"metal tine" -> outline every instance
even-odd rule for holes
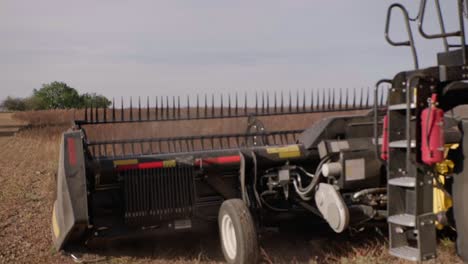
[[[360,98],[361,96],[360,100],[360,104],[359,108],[362,109],[363,107],[363,96],[364,96],[363,92],[364,88],[362,86],[360,90],[361,90]]]
[[[348,90],[348,88],[345,88],[345,110],[348,110],[349,106]]]
[[[97,105],[94,107],[95,115],[95,120],[98,124],[99,120],[99,108]]]
[[[182,150],[181,140],[178,140],[173,143],[177,146],[175,147],[179,147],[177,149],[177,152],[181,152]],[[176,144],[177,142],[178,144],[179,145]]]
[[[163,96],[159,96],[159,100],[160,104],[159,109],[159,116],[158,120],[163,120],[164,118],[164,100]]]
[[[314,109],[314,98],[313,93],[314,89],[311,89],[310,96],[310,111],[312,112]]]
[[[133,121],[133,112],[132,101],[132,97],[130,97],[130,121]]]
[[[331,107],[331,90],[333,90],[329,88],[328,90],[327,88],[328,92],[328,108],[327,106],[328,110],[329,110],[333,109]]]
[[[331,102],[333,110],[335,111],[336,110],[335,97],[335,88],[332,88],[332,102]]]
[[[247,114],[247,110],[248,112],[247,107],[248,107],[247,104],[247,92],[244,92],[244,114]]]
[[[255,92],[255,112],[257,115],[258,111],[258,94],[259,93]]]
[[[283,91],[281,91],[280,94],[281,99],[280,112],[283,113],[284,111],[284,98]]]
[[[160,115],[159,120],[164,120],[166,115],[166,108],[164,100],[164,96],[159,96],[160,105],[159,109]]]
[[[322,89],[322,98],[323,96],[322,101],[322,110],[325,110],[326,108],[326,94],[325,89]]]
[[[230,118],[231,114],[231,97],[229,93],[228,94],[228,115]]]
[[[369,101],[370,93],[370,89],[371,88],[367,87],[367,91],[366,102],[366,108],[369,108]]]
[[[207,98],[207,94],[205,94],[204,97],[204,116],[207,117],[208,115],[208,105]]]
[[[94,115],[93,108],[93,104],[91,101],[90,110],[90,119],[91,123],[94,123]]]
[[[235,96],[235,115],[238,116],[238,94],[236,91]]]
[[[112,101],[112,121],[115,121],[115,98],[113,98]]]
[[[223,117],[224,117],[224,113],[222,112],[224,112],[223,99],[223,95],[221,92],[220,97],[220,116]]]
[[[146,113],[147,117],[147,118],[145,119],[150,120],[150,108],[149,104],[150,104],[149,96],[147,96],[147,104],[146,102],[147,106],[147,115]]]
[[[170,96],[166,96],[166,119],[169,119],[170,115],[169,111],[170,112],[169,97]]]
[[[269,113],[270,112],[269,107],[270,109],[269,100],[269,94],[267,90],[266,95],[266,112]]]
[[[214,98],[214,94],[212,94],[211,99],[212,99],[211,102],[211,109],[212,111],[211,116],[214,117],[215,115],[215,109]]]
[[[188,119],[191,119],[190,110],[190,98],[187,94],[187,107],[186,105],[187,109],[187,114],[186,114]]]
[[[342,88],[339,88],[339,108],[338,106],[339,110],[342,110],[342,106],[343,108],[342,103],[342,91],[343,93]]]
[[[318,110],[320,110],[320,89],[317,89],[316,92],[317,97],[316,102],[316,110],[320,111]]]
[[[100,145],[102,144],[98,145],[98,152],[100,157],[104,156],[103,155],[102,149],[102,145]],[[98,107],[95,108],[98,109]]]
[[[177,114],[179,119],[181,116],[181,108],[180,101],[180,97],[178,94],[177,99],[177,109],[178,113]]]
[[[289,91],[289,112],[292,112],[292,98],[291,91]]]
[[[124,121],[124,104],[123,97],[121,97],[121,121]]]
[[[303,93],[303,104],[302,111],[305,112],[306,110],[306,93],[304,88]]]
[[[192,140],[187,139],[185,140],[186,152],[194,151],[195,150],[191,149],[190,141]]]
[[[158,108],[158,98],[159,97],[155,96],[155,120],[158,120],[158,111],[159,113]]]
[[[138,100],[138,120],[141,121],[141,99],[139,95]]]
[[[172,120],[176,119],[176,105],[175,96],[172,96]]]
[[[220,144],[220,149],[223,149],[224,148],[223,141],[223,137],[218,137],[218,140]]]
[[[299,92],[300,91],[296,90],[296,112],[299,112],[299,104],[300,106],[299,99]]]
[[[265,102],[264,91],[262,91],[262,108],[261,112],[264,113],[265,111]]]
[[[278,92],[274,91],[274,113],[277,113],[277,93]]]
[[[103,106],[103,121],[106,122],[107,122],[107,106]]]
[[[353,102],[352,109],[355,109],[356,107],[356,89],[354,86],[353,91]]]
[[[196,99],[196,118],[199,118],[200,117],[200,113],[198,112],[200,112],[199,99],[199,94],[197,94]]]

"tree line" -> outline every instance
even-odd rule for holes
[[[111,101],[104,96],[93,93],[89,93],[79,94],[77,90],[67,85],[66,83],[54,81],[54,82],[42,85],[41,89],[34,89],[32,95],[26,98],[12,97],[8,96],[0,105],[4,109],[10,111],[44,110],[55,109],[86,108],[84,107],[108,107],[111,105]]]

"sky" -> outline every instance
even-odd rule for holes
[[[66,1],[44,0],[38,1],[0,0],[0,100],[8,95],[22,97],[30,95],[33,89],[54,81],[62,81],[81,92],[96,93],[111,97],[129,96],[190,95],[209,93],[224,94],[237,92],[306,90],[311,89],[372,87],[380,78],[390,78],[400,71],[413,69],[409,48],[392,47],[384,41],[386,9],[393,2],[384,0],[292,0],[285,1],[268,0],[251,1],[191,0],[140,1],[100,0]],[[436,63],[435,51],[441,51],[441,40],[430,41],[415,37],[421,66],[430,66]],[[442,7],[447,17],[447,30],[456,29],[454,0],[445,0]],[[394,13],[391,36],[399,41],[405,39],[401,15]],[[432,10],[428,8],[426,31],[438,32]],[[400,1],[407,5],[411,16],[417,13],[416,0]]]

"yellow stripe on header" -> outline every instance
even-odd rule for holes
[[[279,158],[291,158],[298,157],[301,155],[299,146],[297,145],[289,145],[291,146],[281,147],[275,147],[267,148],[266,150],[268,154],[278,154]]]
[[[131,159],[129,160],[117,160],[113,161],[114,166],[133,165],[134,165],[138,164],[138,160],[136,159]]]
[[[163,167],[165,168],[172,167],[176,167],[176,160],[165,160],[167,161],[163,161]]]

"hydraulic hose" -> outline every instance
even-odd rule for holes
[[[303,187],[298,185],[297,179],[293,179],[293,184],[297,194],[303,199],[303,200],[308,201],[312,199],[312,195],[316,187],[320,181],[322,173],[322,168],[323,164],[324,164],[330,160],[330,156],[328,156],[323,159],[322,159],[317,167],[316,171],[313,178],[311,182],[307,187],[303,188],[301,188]]]

